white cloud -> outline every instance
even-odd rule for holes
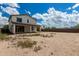
[[[78,11],[76,10],[71,11],[74,13],[78,13]]]
[[[26,13],[31,14],[31,12],[26,10],[25,11]]]
[[[9,15],[18,14],[19,14],[19,13],[16,8],[8,7],[5,8],[1,6],[2,11],[3,11],[9,14]]]
[[[19,14],[18,10],[15,8],[20,8],[20,6],[16,3],[0,3],[0,11],[1,9],[0,16],[0,27],[2,27],[4,25],[8,24],[8,20],[9,18],[2,15],[4,12],[5,12],[10,15],[17,14]],[[5,6],[5,7],[4,8],[4,6]]]
[[[33,17],[37,19],[41,19],[42,17],[42,15],[38,13],[36,13],[36,14],[31,17]]]
[[[73,6],[68,8],[68,10],[74,9],[79,6],[78,2],[77,4],[73,5]]]
[[[3,17],[1,11],[0,13],[0,26],[2,26],[8,24],[8,18],[7,17]]]
[[[71,10],[71,7],[70,7],[68,8],[67,9],[67,10]]]
[[[17,10],[19,9],[20,9],[20,8],[19,4],[15,3],[0,3],[0,27],[6,24],[8,24],[8,18],[3,16],[2,14],[7,13],[4,15],[9,14],[8,17],[10,15],[19,14],[21,13]],[[31,14],[31,12],[30,11],[26,11],[26,13]],[[23,9],[23,11],[25,10],[27,9]]]
[[[37,22],[38,25],[40,25],[42,24]]]
[[[20,6],[16,3],[9,3],[7,4],[11,7],[20,8]]]
[[[20,6],[16,3],[0,3],[0,5],[4,5],[10,7],[16,8],[20,8]]]
[[[29,11],[26,12],[29,14],[31,14],[31,12]]]
[[[1,11],[8,13],[10,15],[15,14],[19,14],[18,10],[15,8],[20,8],[20,6],[16,3],[0,3]],[[5,6],[5,7],[4,8],[4,6]]]
[[[79,6],[79,4],[76,4],[71,8],[74,9]]]
[[[49,8],[47,11],[47,13],[41,13],[43,14],[37,13],[32,16],[33,17],[39,20],[42,19],[44,21],[41,23],[47,27],[58,27],[56,28],[60,27],[62,28],[65,27],[70,27],[74,26],[79,23],[79,13],[75,10],[74,9],[72,14],[68,14],[65,12],[60,11],[56,10],[53,8]]]

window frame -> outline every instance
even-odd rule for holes
[[[22,22],[22,18],[17,17],[17,22],[21,23]]]
[[[27,19],[27,23],[30,23],[30,21],[31,20]]]
[[[31,29],[33,32],[35,30],[35,26],[32,26]]]

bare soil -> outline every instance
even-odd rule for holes
[[[36,34],[38,33],[35,33],[31,34],[33,33],[18,34],[13,35],[9,35],[10,39],[9,37],[10,40],[5,41],[4,39],[4,41],[0,41],[0,55],[11,56],[78,56],[79,54],[79,33],[66,33],[62,32],[64,33],[60,32],[39,32],[41,33]],[[20,40],[26,40],[26,39],[30,40],[29,39],[36,41],[37,41],[37,45],[33,46],[35,47],[30,48],[26,48],[16,47],[16,44],[15,43]],[[32,35],[35,34],[37,35]]]

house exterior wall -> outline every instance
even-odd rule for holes
[[[24,23],[27,24],[25,23],[30,24],[36,24],[36,23],[35,19],[32,18],[26,15],[22,15],[20,16],[12,16],[11,21],[13,22],[17,22],[17,18],[22,18],[22,23]],[[29,20],[29,23],[27,23],[27,20]]]
[[[11,33],[15,33],[15,24],[9,23],[9,29]]]
[[[13,26],[14,25],[10,22],[12,21],[9,21],[9,28],[10,32],[12,32]]]
[[[30,32],[30,26],[24,26],[24,32]]]
[[[9,30],[10,30],[10,32],[14,33],[14,34],[16,33],[16,24],[14,24],[14,23],[18,23],[17,21],[17,18],[22,18],[22,22],[21,23],[23,23],[23,24],[28,24],[28,25],[22,25],[22,24],[20,24],[20,22],[19,23],[20,25],[17,26],[24,26],[24,32],[37,32],[37,26],[34,26],[34,25],[36,25],[36,22],[35,19],[33,19],[32,17],[26,15],[17,15],[16,16],[15,15],[10,18],[10,20],[9,20]],[[32,26],[34,26],[34,30],[32,30]],[[27,23],[27,20],[29,20],[29,23]],[[29,24],[33,24],[33,25],[29,25]],[[14,23],[11,22],[14,22]]]
[[[25,25],[24,28],[24,32],[37,32],[37,26],[33,26],[34,25],[29,26],[30,25]],[[14,35],[16,32],[16,24],[12,24],[11,28],[10,26],[10,30]],[[32,30],[32,26],[34,27],[34,30]],[[39,31],[41,31],[41,28],[39,28]],[[19,26],[19,25],[18,24],[18,26]]]
[[[15,35],[16,31],[14,30],[17,28],[15,26],[17,25],[13,24],[12,31]]]
[[[31,32],[37,32],[37,26],[31,26],[30,29]],[[34,27],[34,30],[32,30],[32,27]]]

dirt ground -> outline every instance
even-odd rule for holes
[[[1,55],[6,56],[74,56],[79,55],[79,33],[68,33],[54,32],[42,32],[38,33],[42,35],[37,36],[21,36],[23,35],[27,35],[25,34],[21,34],[9,35],[9,37],[16,37],[14,38],[14,42],[16,42],[18,40],[23,40],[24,37],[26,39],[27,38],[31,39],[35,41],[37,41],[37,45],[41,47],[42,48],[38,51],[36,52],[32,49],[34,48],[25,48],[15,47],[11,44],[13,44],[13,40],[4,41],[0,41],[0,55],[3,56]],[[11,39],[13,38],[9,38]]]

